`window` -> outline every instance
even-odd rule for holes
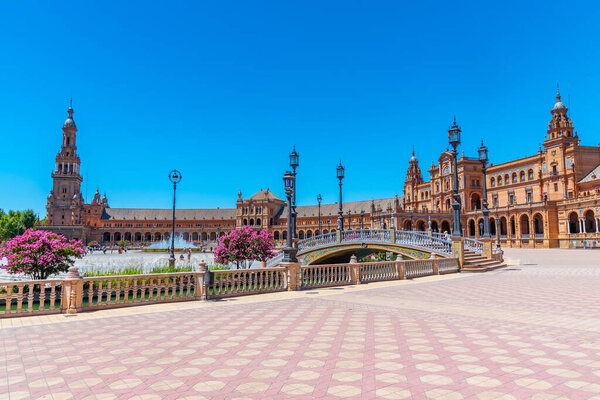
[[[519,175],[520,181],[520,182],[524,182],[525,180],[525,172],[523,171],[521,171]]]
[[[534,178],[534,174],[533,169],[529,169],[528,174],[528,178],[529,180],[533,180]]]
[[[505,174],[504,180],[505,184],[509,184],[510,183],[509,179],[509,175],[507,174]]]
[[[532,203],[533,201],[532,191],[531,190],[527,190],[529,191],[526,191],[526,195],[527,201],[528,203]]]
[[[556,183],[554,183],[554,191],[557,192],[558,190],[558,184]]]
[[[552,173],[553,175],[557,175],[558,174],[557,170],[557,166],[556,165],[552,165]]]
[[[568,192],[568,198],[571,199],[573,198],[573,192]]]
[[[517,183],[517,176],[516,172],[513,172],[512,175],[512,183]]]
[[[502,176],[498,176],[497,180],[498,186],[501,186],[502,184]]]
[[[498,207],[498,195],[496,194],[495,193],[492,197],[492,206],[494,207]]]
[[[509,194],[508,197],[508,201],[509,205],[515,204],[515,196],[513,194]]]
[[[490,181],[490,185],[491,187],[495,187],[495,178],[493,177],[491,177]]]

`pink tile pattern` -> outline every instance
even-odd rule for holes
[[[480,275],[346,292],[324,296],[301,292],[295,299],[213,306],[177,311],[64,322],[0,330],[0,398],[22,399],[232,399],[236,398],[309,399],[317,398],[336,399],[600,399],[600,265],[568,268],[523,266]]]

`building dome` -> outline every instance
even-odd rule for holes
[[[71,116],[69,116],[66,120],[63,125],[63,128],[76,128],[75,123]]]
[[[552,110],[554,111],[557,110],[566,109],[566,106],[560,100],[558,101],[557,101]]]

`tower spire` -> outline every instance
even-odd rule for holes
[[[556,97],[558,102],[562,101],[561,100],[561,97],[559,89],[559,85],[557,82],[557,97]]]

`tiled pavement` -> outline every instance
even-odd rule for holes
[[[509,251],[510,256],[521,258],[525,264],[486,274],[470,274],[342,288],[246,297],[208,304],[195,302],[130,308],[81,314],[75,317],[53,316],[2,320],[0,335],[0,398],[88,399],[95,398],[154,399],[312,398],[455,399],[600,399],[600,251],[551,251]]]

